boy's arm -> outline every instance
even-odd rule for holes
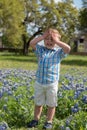
[[[67,44],[59,40],[58,36],[54,34],[52,34],[52,38],[55,43],[63,49],[64,53],[69,53],[71,49],[71,47]]]
[[[64,52],[65,53],[69,53],[71,49],[69,45],[61,41],[59,41],[55,43],[62,48]]]
[[[38,36],[38,37],[33,39],[33,40],[30,41],[30,45],[35,51],[36,49],[36,44],[41,41],[45,39],[49,34],[49,33],[48,29],[42,36]]]
[[[34,39],[30,41],[30,45],[35,51],[36,49],[36,44],[40,41],[44,39],[43,36],[38,36],[40,37],[34,38]]]

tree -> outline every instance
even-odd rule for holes
[[[83,31],[87,31],[87,19],[86,21],[87,17],[87,1],[86,0],[82,0],[83,4],[83,6],[80,11],[79,13],[79,17],[80,25],[79,29]]]
[[[7,34],[6,35],[10,41],[14,41],[14,44],[12,45],[21,45],[16,43],[20,42],[23,46],[23,52],[25,55],[28,54],[28,50],[30,41],[36,36],[41,34],[46,29],[50,27],[53,27],[59,30],[63,37],[62,38],[65,42],[69,43],[69,41],[73,35],[74,30],[75,31],[78,21],[78,11],[73,5],[73,0],[63,0],[60,2],[55,2],[55,0],[16,0],[10,0],[10,3],[9,0],[3,0],[0,5],[1,5],[0,12],[1,20],[0,20],[3,26],[1,26],[4,30],[3,34]],[[3,17],[2,13],[5,12],[4,15]],[[6,13],[7,11],[7,14],[5,14]],[[15,5],[16,3],[16,7]],[[4,5],[4,9],[3,7]],[[6,19],[6,23],[5,21]],[[21,38],[22,36],[22,40]]]
[[[8,44],[8,46],[17,48],[18,47],[22,46],[23,43],[21,39],[22,34],[24,31],[24,26],[21,24],[23,20],[25,15],[24,12],[24,8],[23,4],[21,0],[0,0],[0,29],[3,35],[3,39],[7,39],[5,40],[9,42],[7,42]]]
[[[78,11],[73,5],[73,1],[71,0],[66,0],[61,2],[55,3],[55,1],[53,0],[48,0],[50,1],[44,0],[37,0],[37,2],[34,1],[36,0],[31,1],[27,0],[29,1],[25,1],[26,9],[26,17],[24,21],[28,25],[30,26],[29,30],[30,30],[33,32],[32,36],[30,31],[29,31],[29,35],[30,37],[26,45],[28,48],[30,40],[38,34],[42,33],[46,28],[53,27],[57,28],[62,34],[63,35],[63,39],[65,42],[69,42],[69,41],[73,35],[73,33],[76,29],[76,27],[78,23]]]

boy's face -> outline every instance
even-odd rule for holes
[[[46,48],[51,49],[53,49],[55,45],[54,41],[53,41],[51,36],[50,35],[44,39],[44,43]]]

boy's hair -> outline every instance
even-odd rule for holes
[[[54,33],[58,34],[59,40],[61,37],[61,36],[59,32],[58,31],[58,30],[51,28],[49,28],[49,31]]]

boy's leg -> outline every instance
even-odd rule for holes
[[[55,107],[48,107],[47,114],[47,122],[52,122],[53,118],[55,114]],[[42,109],[44,107],[35,105],[34,115],[34,119],[37,120],[39,120],[41,115]]]
[[[36,127],[38,125],[38,121],[40,118],[40,117],[42,110],[42,106],[39,106],[35,105],[34,116],[34,120],[33,120],[28,123],[27,122],[27,127],[32,128],[32,127]]]
[[[53,123],[52,122],[53,118],[55,114],[55,107],[48,107],[47,116],[47,122]]]
[[[57,97],[58,87],[58,83],[57,82],[55,83],[50,86],[48,86],[46,93],[46,105],[48,106],[47,115],[47,119],[43,127],[45,129],[52,129],[52,124],[53,118],[55,114],[55,110],[57,105]]]
[[[34,115],[34,119],[37,120],[39,120],[41,115],[42,109],[44,107],[35,105]]]
[[[44,125],[43,128],[44,129],[52,129],[52,122],[55,112],[55,107],[48,107],[47,116],[47,120]]]
[[[46,93],[46,103],[48,107],[47,116],[47,120],[48,122],[52,122],[53,118],[55,114],[55,110],[57,105],[57,98],[58,86],[58,82],[53,83],[52,85],[48,86]]]
[[[35,98],[34,99],[35,105],[34,114],[34,118],[35,120],[39,120],[42,110],[42,105],[45,104],[45,100],[44,89],[41,84],[40,84],[37,82],[35,82],[34,91]]]

